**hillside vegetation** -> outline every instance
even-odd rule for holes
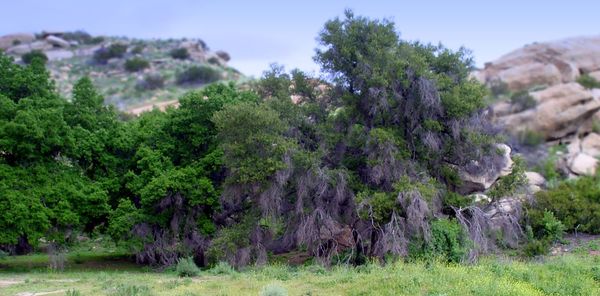
[[[72,260],[87,261],[70,253],[90,241],[107,243],[103,251],[91,245],[86,256],[108,252],[114,260],[135,258],[135,263],[159,270],[170,270],[182,277],[196,277],[209,269],[229,273],[211,284],[174,280],[169,283],[183,295],[198,285],[207,292],[232,293],[236,290],[254,294],[270,281],[281,280],[291,293],[315,293],[368,294],[372,292],[435,295],[497,295],[594,294],[598,274],[591,261],[574,256],[543,263],[476,262],[483,256],[500,253],[530,257],[547,254],[553,245],[563,243],[565,231],[596,232],[598,179],[590,176],[574,181],[555,180],[556,185],[543,192],[524,161],[507,146],[502,131],[491,123],[485,108],[486,87],[470,77],[472,62],[466,51],[402,40],[391,21],[363,18],[347,11],[344,17],[328,20],[318,37],[319,45],[315,58],[326,75],[322,79],[274,65],[258,80],[241,87],[233,82],[219,83],[222,68],[203,65],[193,65],[175,79],[179,85],[206,85],[180,96],[178,108],[145,112],[136,117],[126,116],[104,100],[91,78],[83,77],[74,83],[70,100],[57,91],[41,55],[30,56],[26,66],[0,53],[0,230],[0,260],[10,255],[4,266],[13,267],[19,256],[43,251],[49,254],[41,259],[52,270],[70,270]],[[163,275],[137,274],[122,280],[105,274],[92,288],[81,287],[90,279],[74,280],[74,286],[90,294],[145,295],[162,290]],[[128,53],[128,45],[115,43],[94,53],[98,64]],[[141,57],[133,57],[125,62],[124,71],[134,73],[151,67]],[[251,266],[267,266],[277,261],[319,269],[314,271],[275,266],[254,271]],[[550,278],[567,274],[582,279],[559,286]],[[190,58],[180,49],[169,52],[174,61]],[[138,283],[146,280],[155,281],[145,286]],[[235,270],[249,271],[241,276]]]

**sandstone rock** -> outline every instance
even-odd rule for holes
[[[531,193],[535,193],[541,191],[542,187],[544,186],[546,181],[544,177],[540,174],[536,172],[525,172],[525,177],[527,178],[528,184],[528,191]]]
[[[477,203],[489,203],[492,201],[491,198],[484,194],[481,193],[471,194],[470,196],[476,204]]]
[[[205,62],[207,58],[203,43],[199,41],[196,41],[193,40],[189,41],[185,41],[180,44],[180,47],[186,48],[192,60],[200,62]]]
[[[55,60],[68,59],[74,56],[74,54],[72,51],[64,49],[57,49],[59,50],[54,50],[46,51],[45,53],[48,58],[48,60],[53,61]]]
[[[593,157],[600,157],[600,135],[596,133],[589,133],[581,142],[581,151],[584,153]]]
[[[600,81],[600,71],[597,71],[589,73],[589,75],[598,81]]]
[[[569,167],[572,172],[577,175],[594,175],[596,171],[598,163],[598,159],[584,153],[579,153],[571,159],[569,163]]]
[[[35,36],[34,34],[26,33],[16,33],[18,34],[13,34],[1,36],[0,39],[0,49],[7,49],[16,45],[18,45],[14,43],[22,43],[20,44],[33,42],[35,40]]]
[[[46,41],[54,46],[63,48],[67,48],[70,47],[70,46],[69,42],[61,38],[57,37],[53,35],[51,35],[45,38]]]
[[[502,150],[502,154],[496,156],[501,158],[501,166],[491,169],[485,170],[479,174],[470,173],[465,170],[459,170],[459,175],[462,181],[462,184],[458,191],[463,194],[467,194],[477,192],[482,192],[490,188],[496,181],[499,177],[505,176],[511,173],[513,162],[510,156],[511,152],[511,148],[504,144],[498,144],[497,148]]]
[[[528,184],[533,185],[542,186],[544,185],[546,181],[544,177],[540,174],[536,172],[525,172],[525,175],[527,179],[528,183]]]
[[[549,42],[535,43],[513,51],[486,65],[486,67],[473,76],[483,82],[498,80],[505,82],[511,90],[519,90],[528,89],[537,85],[550,85],[572,82],[582,73],[587,73],[600,70],[600,36],[592,37],[578,37]]]
[[[531,93],[538,103],[536,107],[525,111],[496,118],[496,121],[507,128],[511,132],[516,134],[527,130],[536,132],[540,134],[547,140],[559,139],[569,134],[575,133],[586,122],[600,109],[600,100],[595,99],[592,93],[577,83],[569,83],[556,85],[540,91]]]

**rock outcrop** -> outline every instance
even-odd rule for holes
[[[504,89],[513,94],[519,91],[527,91],[535,102],[526,108],[519,108],[524,105],[517,101],[501,100],[492,105],[491,112],[494,121],[505,128],[508,132],[524,143],[531,137],[541,138],[551,144],[560,143],[568,145],[568,153],[560,155],[559,163],[560,171],[569,176],[590,175],[595,173],[600,155],[600,135],[596,134],[600,125],[600,89],[590,89],[586,87],[593,87],[593,83],[583,83],[585,87],[579,84],[578,79],[583,73],[600,82],[600,36],[572,38],[551,42],[535,43],[516,50],[492,62],[486,64],[484,69],[473,73],[474,77],[500,91]],[[536,140],[528,143],[540,141]]]
[[[16,33],[18,34],[13,34],[1,36],[0,39],[0,49],[4,50],[9,48],[23,43],[27,43],[31,42],[35,40],[35,35],[30,33]]]
[[[462,186],[457,190],[463,194],[468,194],[476,192],[483,192],[491,187],[499,178],[507,175],[512,172],[513,161],[511,158],[511,148],[505,144],[497,144],[497,149],[501,150],[501,154],[497,155],[498,161],[493,162],[501,164],[490,169],[480,170],[480,173],[471,173],[464,169],[459,171],[459,175],[462,181]]]
[[[521,112],[511,113],[510,108],[506,106],[507,102],[493,106],[493,112],[496,117],[496,121],[515,134],[526,131],[534,131],[542,136],[547,140],[552,140],[559,139],[577,132],[584,132],[584,130],[580,130],[600,109],[600,98],[590,91],[585,89],[577,83],[573,82],[569,83],[555,85],[543,90],[531,93],[531,95],[536,101],[538,105],[534,108],[528,109]]]
[[[593,37],[578,37],[549,42],[535,43],[513,51],[492,62],[486,64],[484,69],[473,74],[475,77],[483,82],[500,81],[506,83],[511,90],[526,90],[534,86],[545,85],[553,85],[563,83],[574,82],[581,73],[590,73],[600,70],[600,36]]]

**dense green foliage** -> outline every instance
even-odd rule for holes
[[[316,58],[329,79],[317,79],[295,69],[289,73],[275,64],[261,79],[242,90],[231,84],[212,84],[181,96],[178,109],[155,110],[127,120],[111,107],[107,107],[87,77],[75,83],[71,102],[58,96],[39,58],[24,67],[1,55],[0,60],[0,216],[0,247],[13,253],[26,252],[42,238],[54,245],[69,245],[79,233],[107,233],[118,245],[135,253],[137,262],[158,265],[175,265],[181,257],[201,265],[225,262],[235,267],[266,263],[270,255],[295,251],[305,252],[324,263],[339,262],[362,264],[373,258],[384,260],[413,254],[453,262],[473,259],[477,254],[491,250],[490,243],[511,229],[491,230],[492,224],[468,195],[474,191],[462,183],[459,173],[481,174],[505,165],[504,153],[497,145],[496,132],[482,113],[486,88],[468,76],[473,64],[466,50],[452,51],[447,48],[401,40],[392,22],[357,17],[347,11],[345,18],[328,21],[320,34]],[[193,86],[210,83],[222,77],[219,69],[207,66],[192,66],[176,75],[177,83]],[[512,174],[503,177],[488,193],[495,201],[511,195],[524,183],[522,166],[518,160]],[[125,55],[126,47],[117,43],[97,51],[97,62]],[[133,57],[125,65],[135,72],[147,63]],[[160,86],[161,78],[140,86],[141,90]],[[503,225],[512,225],[508,214]]]
[[[129,59],[125,62],[124,66],[126,71],[132,72],[136,72],[140,71],[149,67],[150,65],[148,61],[142,58],[136,57]]]
[[[103,47],[99,49],[94,52],[93,58],[96,63],[101,64],[106,64],[109,59],[116,58],[121,58],[126,53],[127,49],[127,45],[119,43],[113,43],[107,47]]]
[[[170,56],[175,59],[177,59],[184,60],[189,58],[189,53],[187,49],[185,48],[177,48],[170,51]]]
[[[577,82],[584,87],[590,89],[596,88],[600,88],[600,82],[593,77],[588,74],[583,74],[577,78]]]
[[[564,230],[600,234],[600,177],[581,177],[575,180],[564,181],[554,188],[547,191],[537,192],[535,202],[528,207],[528,215],[531,220],[531,224],[535,231],[542,228],[544,215],[546,211],[551,211],[557,219],[563,223],[566,229]]]
[[[48,58],[45,53],[39,50],[35,50],[31,51],[22,55],[21,58],[24,64],[29,64],[36,58],[40,59],[44,62],[47,62]]]
[[[210,66],[192,66],[176,74],[176,83],[179,85],[188,85],[199,84],[199,85],[211,83],[217,81],[221,78],[221,72],[214,68]]]

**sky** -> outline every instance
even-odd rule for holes
[[[471,50],[476,63],[480,66],[526,44],[577,36],[600,35],[600,0],[581,1],[536,0],[472,1],[465,0],[443,1],[376,1],[297,0],[293,1],[233,1],[229,0],[211,1],[171,0],[166,1],[150,0],[139,1],[135,0],[54,0],[50,1],[14,0],[0,0],[0,6],[3,11],[0,21],[0,35],[19,32],[39,32],[43,30],[58,30],[63,31],[84,30],[94,35],[111,35],[141,38],[175,38],[180,37],[199,38],[205,41],[212,50],[226,50],[231,56],[230,65],[249,75],[259,76],[274,62],[284,65],[287,69],[299,68],[305,71],[318,73],[319,67],[312,60],[317,43],[316,37],[327,20],[343,15],[344,9],[352,9],[355,14],[380,19],[386,18],[394,21],[402,39],[443,44],[453,50],[463,46]]]

